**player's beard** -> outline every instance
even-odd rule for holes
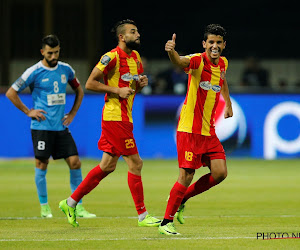
[[[58,60],[56,59],[54,59],[50,61],[45,58],[45,59],[48,64],[50,68],[51,66],[51,68],[56,66],[58,62]]]
[[[137,40],[133,41],[130,41],[126,42],[126,45],[129,49],[134,50],[135,50],[139,49],[140,45],[140,42],[137,42]]]

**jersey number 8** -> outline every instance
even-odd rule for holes
[[[40,150],[45,150],[45,141],[38,141],[37,149]]]
[[[53,82],[54,88],[54,92],[57,93],[59,92],[58,82],[56,81]]]

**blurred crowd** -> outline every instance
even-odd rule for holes
[[[276,78],[276,83],[272,82],[270,70],[263,67],[258,57],[250,56],[243,60],[243,64],[238,71],[239,75],[235,77],[238,80],[233,81],[229,78],[230,85],[234,92],[246,92],[248,91],[265,93],[276,92],[292,92],[300,92],[300,78],[294,82],[289,82],[288,78]],[[142,58],[144,66],[145,73],[148,77],[149,81],[149,86],[143,89],[142,93],[146,95],[153,94],[169,94],[182,95],[186,93],[188,75],[181,69],[171,64],[166,68],[162,70],[158,70],[155,74],[149,69],[148,64],[149,64],[146,58]]]
[[[300,93],[300,72],[297,68],[298,63],[290,62],[290,65],[294,65],[291,74],[287,72],[290,67],[283,62],[270,65],[264,61],[264,65],[270,66],[268,68],[264,67],[261,60],[258,57],[250,56],[242,60],[229,60],[229,66],[227,74],[231,93]],[[184,95],[187,89],[188,75],[180,68],[174,66],[169,60],[161,61],[152,61],[142,56],[142,58],[144,69],[144,73],[148,78],[148,86],[142,90],[142,94],[147,95]],[[5,93],[9,86],[15,81],[18,76],[13,76],[10,84],[0,85],[0,93]],[[84,86],[86,79],[86,77],[80,74],[79,79]],[[82,66],[76,65],[74,68],[76,72],[83,71]],[[20,73],[24,70],[25,64],[19,69]],[[25,92],[29,92],[29,90],[25,90]]]

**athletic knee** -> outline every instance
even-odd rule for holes
[[[36,159],[36,168],[43,170],[46,170],[47,168],[47,164],[48,166],[49,160],[47,159]]]
[[[109,163],[107,164],[100,164],[101,168],[102,171],[108,174],[114,172],[116,168],[116,164],[114,163]]]
[[[80,159],[76,159],[78,160],[74,160],[70,165],[70,168],[73,169],[80,169],[81,167],[81,163]]]
[[[214,173],[214,175],[212,175],[214,179],[217,183],[219,183],[226,179],[227,175],[227,169],[226,168],[219,171]]]
[[[129,171],[134,174],[137,175],[141,175],[141,171],[143,166],[143,162],[142,159],[138,159],[134,161],[134,163],[129,165]]]
[[[141,171],[143,166],[143,162],[142,159],[140,159],[136,161],[135,165],[135,169],[139,171]]]
[[[180,169],[180,172],[178,180],[179,183],[187,187],[189,186],[193,179],[195,172],[195,170],[193,169],[182,169],[184,168]]]

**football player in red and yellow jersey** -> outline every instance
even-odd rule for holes
[[[226,159],[224,150],[220,142],[215,133],[214,117],[220,94],[224,97],[226,103],[225,114],[225,119],[233,115],[227,82],[225,77],[228,64],[227,58],[220,56],[226,45],[225,37],[226,31],[222,26],[215,24],[211,24],[206,27],[203,43],[204,53],[198,53],[182,57],[175,51],[175,44],[176,34],[166,43],[165,48],[172,63],[183,68],[188,75],[188,88],[186,96],[181,112],[178,124],[177,133],[177,141],[178,161],[180,170],[178,179],[171,191],[165,214],[164,219],[159,227],[159,232],[163,234],[172,235],[178,234],[174,227],[173,218],[175,217],[182,225],[184,222],[183,213],[186,201],[190,198],[203,192],[223,181],[227,175]],[[210,169],[210,173],[203,176],[190,186],[196,169],[202,166],[208,166]]]
[[[146,209],[144,202],[143,186],[141,176],[141,171],[143,162],[138,153],[133,133],[132,107],[136,93],[149,83],[146,75],[141,75],[143,72],[142,62],[139,54],[136,50],[140,45],[140,35],[134,21],[128,19],[118,22],[115,27],[114,31],[118,40],[118,46],[109,52],[103,55],[100,60],[91,73],[86,83],[86,89],[102,93],[106,93],[105,98],[105,103],[102,114],[102,133],[98,143],[98,148],[103,151],[103,156],[100,164],[91,170],[82,182],[69,198],[60,202],[60,207],[67,216],[69,223],[75,227],[79,226],[78,225],[74,211],[75,206],[81,199],[98,185],[100,181],[115,170],[118,159],[122,155],[128,166],[128,183],[135,205],[138,215],[138,226],[157,227],[161,221],[156,218],[149,215]]]

